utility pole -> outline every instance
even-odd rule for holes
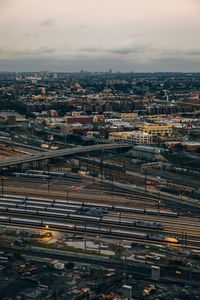
[[[187,248],[187,233],[182,231],[181,236],[182,251]]]
[[[67,191],[67,204],[69,200],[69,191]]]
[[[101,183],[103,180],[103,155],[101,152],[100,166],[100,171],[101,179]]]
[[[185,250],[187,247],[187,233],[185,233]]]
[[[112,189],[112,196],[114,191],[113,176],[112,175],[111,179]]]
[[[192,268],[190,264],[189,276],[190,286],[191,289],[192,281]]]
[[[147,170],[145,168],[145,196],[146,198],[147,190]]]
[[[118,213],[119,219],[119,224],[121,224],[121,212]]]
[[[1,187],[2,187],[1,192],[1,196],[3,199],[4,191],[4,178],[5,177],[1,176]]]
[[[48,164],[48,176],[47,180],[48,190],[48,195],[50,191],[50,181],[49,168],[49,162]]]
[[[160,197],[160,191],[159,189],[158,202],[157,200],[158,208],[158,215],[160,215],[160,202],[161,204]]]
[[[124,253],[124,273],[126,277],[127,273],[127,271],[126,268],[127,270],[126,265],[126,253]]]
[[[102,216],[100,216],[99,223],[99,240],[100,238],[101,226]]]
[[[85,222],[85,226],[84,239],[84,252],[86,253],[87,248],[86,239],[86,220]]]

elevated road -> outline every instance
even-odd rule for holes
[[[4,168],[22,164],[27,163],[35,162],[53,158],[76,155],[92,152],[104,150],[125,149],[123,148],[131,149],[132,146],[127,144],[118,144],[112,143],[114,144],[106,144],[87,146],[82,146],[74,148],[67,149],[57,150],[51,152],[47,152],[40,154],[28,156],[22,158],[9,160],[0,161],[0,168]]]

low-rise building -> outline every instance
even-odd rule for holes
[[[105,121],[105,117],[102,113],[101,115],[94,115],[93,120],[94,123],[104,123]]]
[[[80,111],[74,111],[71,113],[72,117],[78,117],[82,115],[82,112]]]
[[[121,120],[122,118],[122,121],[131,122],[138,118],[138,113],[134,113],[133,112],[129,113],[121,113],[120,116]]]
[[[92,124],[93,122],[93,117],[89,116],[65,116],[65,120],[70,124],[77,123],[84,124],[82,125]]]
[[[122,132],[110,132],[109,135],[109,141],[114,142],[123,142],[141,144],[152,144],[153,142],[153,137],[152,135],[145,132],[137,131],[124,131]]]
[[[171,135],[173,131],[173,125],[169,124],[155,124],[145,123],[140,126],[140,130],[141,130],[154,136],[158,136],[160,135],[162,136],[167,135]]]
[[[161,151],[159,148],[155,148],[150,146],[145,146],[137,145],[132,147],[131,153],[134,158],[141,159],[149,160],[154,161],[166,161],[164,157],[162,156]]]

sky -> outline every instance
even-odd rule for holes
[[[106,71],[110,69],[114,71],[155,72],[165,71],[196,72],[200,71],[200,0],[0,0],[0,71],[40,71],[45,70],[70,72],[83,70],[94,71]]]

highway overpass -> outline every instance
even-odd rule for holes
[[[69,156],[82,154],[91,152],[107,150],[124,149],[131,149],[132,145],[128,144],[119,144],[113,143],[111,144],[105,144],[86,146],[81,146],[74,148],[51,151],[49,151],[44,153],[28,156],[17,159],[7,160],[0,161],[0,168],[4,168],[23,164],[28,163],[36,162],[48,159],[56,158],[61,157],[65,157]]]

